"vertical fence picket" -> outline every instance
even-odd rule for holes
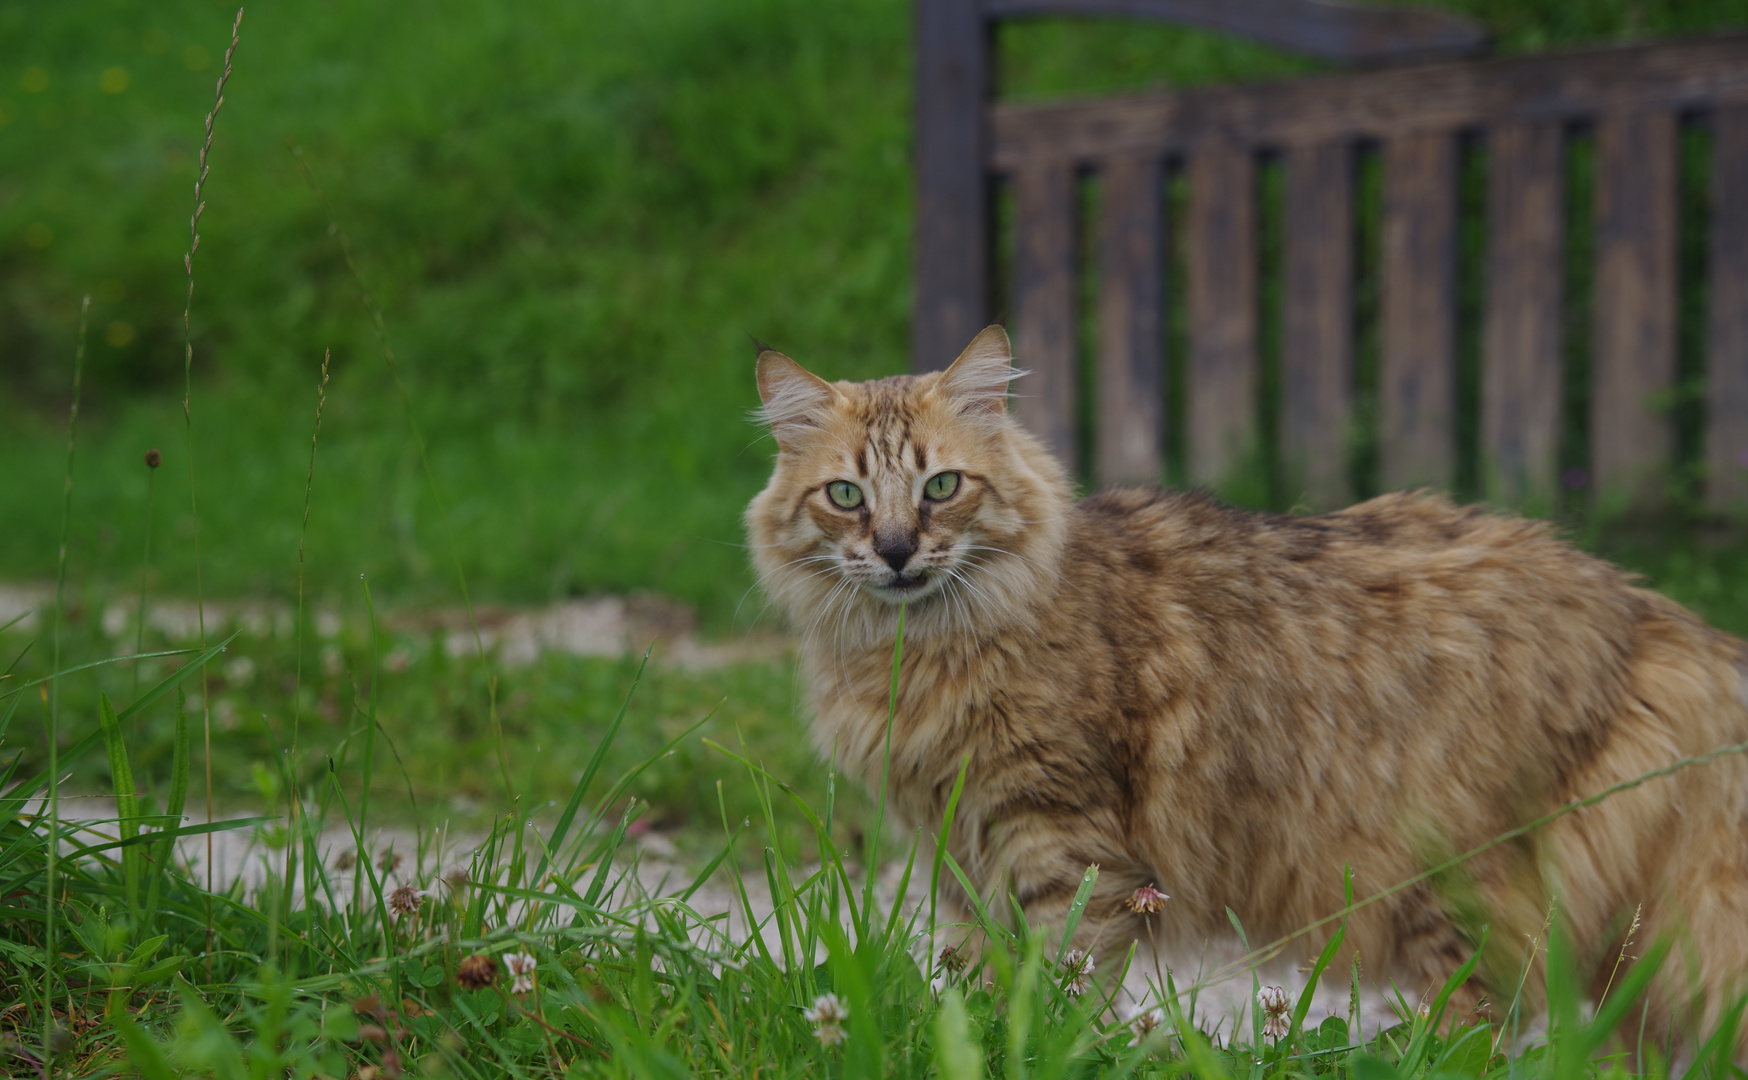
[[[1664,399],[1673,385],[1676,358],[1677,116],[1665,110],[1637,109],[1606,115],[1597,126],[1596,264],[1591,403],[1591,456],[1593,483],[1604,496],[1625,496],[1642,508],[1659,502],[1673,453],[1672,426]]]
[[[1713,508],[1720,511],[1741,510],[1748,501],[1748,197],[1748,104],[1721,107],[1714,116],[1707,376],[1707,498]]]
[[[1386,488],[1476,482],[1491,501],[1545,510],[1558,501],[1562,467],[1586,463],[1603,510],[1663,501],[1677,454],[1699,449],[1677,439],[1680,322],[1690,249],[1682,248],[1680,113],[1709,109],[1715,120],[1706,265],[1705,496],[1718,511],[1748,510],[1748,200],[1748,100],[1741,91],[1748,33],[1534,56],[1400,67],[1249,86],[1205,87],[1086,101],[985,103],[987,144],[963,141],[987,171],[1014,179],[1019,233],[1014,295],[1023,363],[1043,373],[1022,389],[1021,416],[1069,458],[1081,423],[1096,424],[1087,471],[1110,483],[1157,477],[1164,434],[1189,483],[1225,486],[1252,467],[1286,480],[1288,497],[1325,507],[1345,502],[1355,481]],[[1099,343],[1096,409],[1077,409],[1074,182],[1067,161],[1099,162],[1104,179],[1096,308]],[[1259,394],[1274,286],[1258,243],[1261,228],[1257,154],[1286,150],[1280,400]],[[1186,338],[1182,365],[1161,365],[1165,329],[1180,329],[1164,294],[1162,201],[1153,197],[1163,159],[1186,163],[1181,252]],[[1355,146],[1375,138],[1381,150],[1383,187],[1379,265],[1372,266],[1373,223],[1356,201]],[[1484,224],[1464,210],[1480,191],[1459,178],[1467,132],[1482,132],[1488,157]],[[1593,125],[1595,139],[1567,146],[1571,124]],[[1564,441],[1581,430],[1590,446],[1580,456]],[[1484,261],[1471,264],[1476,230],[1484,230]],[[1260,426],[1279,418],[1279,444]]]
[[[1100,265],[1098,392],[1097,475],[1101,483],[1157,482],[1160,478],[1164,397],[1162,361],[1161,278],[1163,263],[1162,200],[1160,162],[1156,157],[1134,156],[1110,160],[1101,168]]]
[[[1517,123],[1498,126],[1486,137],[1489,160],[1486,295],[1483,331],[1481,424],[1482,484],[1488,499],[1506,504],[1534,501],[1546,506],[1556,493],[1561,412],[1564,208],[1563,131],[1559,123]]]
[[[1255,163],[1249,148],[1217,139],[1195,148],[1189,159],[1188,235],[1190,274],[1188,289],[1190,335],[1187,392],[1188,474],[1193,483],[1214,485],[1227,481],[1255,449],[1257,350]]]
[[[1384,145],[1384,209],[1379,409],[1382,447],[1381,470],[1385,488],[1448,484],[1453,480],[1454,452],[1456,305],[1456,138],[1448,131],[1431,131],[1394,137]]]
[[[1069,162],[1049,161],[1018,171],[1013,179],[1018,230],[1014,279],[1017,365],[1033,373],[1016,385],[1018,418],[1073,471],[1076,467],[1076,432],[1077,398],[1075,320],[1076,260],[1075,255],[1075,174]]]
[[[1282,440],[1290,486],[1319,510],[1344,505],[1351,497],[1347,449],[1352,412],[1354,325],[1354,152],[1348,141],[1338,140],[1291,148],[1286,155],[1285,303],[1283,352],[1284,384]]]
[[[915,123],[915,213],[913,266],[918,300],[912,321],[912,366],[921,372],[945,367],[987,322],[988,238],[988,184],[983,163],[990,40],[978,0],[929,0],[916,4]]]

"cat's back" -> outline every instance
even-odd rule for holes
[[[1442,496],[1413,492],[1391,493],[1330,514],[1298,516],[1252,512],[1226,506],[1205,493],[1134,488],[1107,490],[1079,502],[1065,570],[1078,591],[1146,597],[1191,612],[1268,618],[1274,613],[1352,607],[1372,621],[1443,614],[1490,621],[1549,604],[1567,614],[1626,627],[1641,616],[1646,596],[1623,571],[1562,541],[1546,523],[1455,504]]]
[[[1204,717],[1272,717],[1291,728],[1318,715],[1355,730],[1389,725],[1391,715],[1449,712],[1449,718],[1555,715],[1554,727],[1582,726],[1622,693],[1627,664],[1653,608],[1680,610],[1635,587],[1626,573],[1565,543],[1544,523],[1452,503],[1436,494],[1396,493],[1322,516],[1287,516],[1237,510],[1200,493],[1131,489],[1102,492],[1078,503],[1067,556],[1060,618],[1100,627],[1093,648],[1112,672],[1137,672],[1155,702],[1130,701],[1136,711],[1153,713],[1161,700],[1201,700]]]

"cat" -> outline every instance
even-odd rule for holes
[[[1384,890],[1561,806],[1682,758],[1748,740],[1748,647],[1560,538],[1545,524],[1417,493],[1388,494],[1335,513],[1290,517],[1230,509],[1205,494],[1122,488],[1075,501],[1066,470],[1005,411],[1013,361],[1005,331],[991,326],[945,372],[831,384],[768,348],[756,360],[762,416],[778,446],[773,476],[745,511],[753,561],[768,598],[796,626],[818,748],[875,790],[887,764],[890,672],[901,606],[905,630],[887,782],[888,805],[909,825],[937,829],[964,759],[969,763],[948,848],[986,899],[1009,889],[1032,926],[1061,926],[1088,865],[1100,871],[1074,943],[1103,955],[1147,934],[1123,901],[1145,885],[1172,897],[1153,925],[1165,950],[1226,933],[1230,908],[1255,942],[1271,941],[1342,910],[1346,866],[1359,898]],[[1554,903],[1584,962],[1604,973],[1640,907],[1639,949],[1660,933],[1684,942],[1654,988],[1649,1022],[1713,1023],[1748,975],[1748,756],[1729,754],[1590,805],[1349,915],[1346,942],[1373,976],[1414,992],[1435,989],[1488,941],[1458,999],[1466,1012],[1514,999],[1530,938],[1541,936]],[[1292,943],[1315,952],[1334,926]],[[1524,993],[1540,994],[1539,961]]]

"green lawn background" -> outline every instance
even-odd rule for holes
[[[203,582],[209,593],[288,595],[293,588],[318,365],[326,348],[334,358],[306,549],[313,588],[352,605],[361,572],[390,603],[453,602],[457,595],[433,496],[326,213],[297,172],[288,143],[301,145],[384,313],[448,507],[459,560],[477,595],[513,603],[648,587],[698,606],[716,630],[744,624],[751,610],[738,513],[768,471],[769,445],[748,422],[752,334],[832,377],[871,377],[907,367],[910,220],[910,7],[904,0],[561,2],[286,0],[249,6],[214,150],[195,274],[193,440]],[[209,0],[75,0],[0,5],[0,569],[0,580],[53,577],[78,297],[93,295],[69,564],[74,580],[96,588],[131,584],[146,536],[146,447],[166,453],[157,479],[152,588],[185,596],[195,591],[188,444],[181,411],[183,266],[195,155],[235,7]],[[1317,65],[1215,35],[1135,23],[1051,21],[1010,25],[999,38],[1001,92],[1031,96],[1305,72]],[[1448,3],[1486,22],[1505,51],[1742,26],[1748,14],[1741,0],[1652,3]],[[1723,621],[1742,606],[1737,574],[1706,551],[1674,590]],[[1694,583],[1722,573],[1713,594]]]

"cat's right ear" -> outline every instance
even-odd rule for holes
[[[998,324],[987,327],[977,335],[953,363],[943,372],[940,386],[947,395],[964,403],[966,413],[987,413],[1000,414],[1005,412],[1009,381],[1023,373],[1012,367],[1011,344],[1004,328]]]
[[[831,384],[808,371],[786,355],[768,348],[759,352],[755,375],[763,405],[757,417],[769,425],[781,450],[792,450],[809,429],[816,430],[839,393]]]

